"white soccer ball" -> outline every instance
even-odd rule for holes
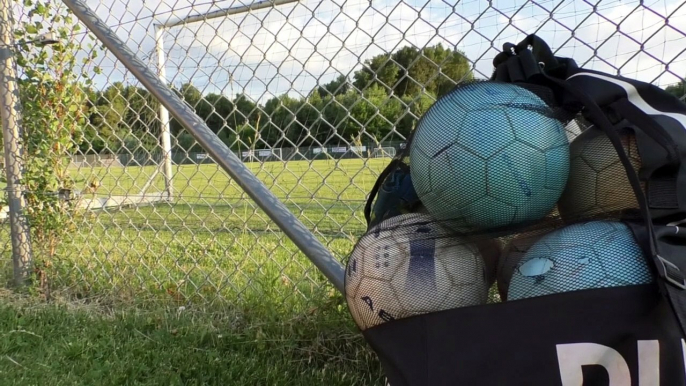
[[[347,264],[345,290],[350,311],[357,325],[363,330],[391,320],[449,309],[487,303],[488,285],[484,263],[476,246],[456,237],[447,229],[427,214],[413,213],[397,216],[383,221],[364,235],[356,245]]]
[[[570,146],[570,169],[568,182],[557,204],[560,214],[564,220],[572,223],[578,220],[599,216],[607,216],[611,214],[615,217],[625,211],[633,211],[638,212],[639,206],[625,169],[612,143],[605,133],[598,129],[590,129],[577,136]],[[641,168],[642,162],[635,135],[630,132],[619,132],[620,140],[632,166],[638,172]],[[645,183],[641,183],[643,189],[645,190]]]

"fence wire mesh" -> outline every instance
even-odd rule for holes
[[[572,57],[582,66],[655,83],[683,99],[686,95],[686,31],[686,6],[680,1],[517,1],[322,1],[282,1],[248,10],[249,2],[195,0],[93,0],[87,2],[150,68],[163,69],[166,82],[342,262],[366,227],[362,209],[375,180],[430,105],[460,81],[491,76],[491,61],[505,42],[517,42],[532,32],[544,38],[560,56]],[[26,58],[53,58],[19,62],[22,110],[27,133],[40,129],[35,122],[58,122],[68,130],[54,138],[60,146],[31,145],[35,154],[69,156],[61,177],[70,182],[28,185],[28,194],[70,196],[56,200],[72,222],[52,245],[38,247],[35,258],[50,284],[50,291],[72,297],[104,297],[133,302],[160,302],[204,306],[220,302],[234,305],[267,304],[270,311],[300,311],[334,295],[321,274],[173,118],[169,124],[170,149],[163,147],[164,120],[160,118],[160,104],[112,54],[96,44],[78,20],[69,21],[61,3],[51,3],[63,17],[34,25],[43,15],[35,7],[17,1],[14,8],[17,49]],[[58,40],[72,42],[73,57],[49,45],[28,44],[29,38],[53,29]],[[8,222],[2,219],[0,253],[9,281],[12,264]],[[77,111],[84,115],[67,127],[62,118]],[[244,9],[213,18],[221,9]],[[170,154],[171,176],[165,170],[165,154]],[[72,78],[64,77],[64,66],[74,69]],[[79,86],[65,92],[54,85]],[[26,164],[39,162],[28,156]]]

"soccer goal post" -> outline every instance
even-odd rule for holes
[[[281,148],[273,148],[269,149],[242,150],[240,154],[241,158],[244,162],[266,162],[279,161],[283,160]]]
[[[370,157],[368,158],[391,158],[395,157],[396,153],[396,149],[393,147],[380,147],[376,148],[372,148],[370,153]]]
[[[173,92],[167,84],[140,59],[136,56],[121,38],[82,0],[61,0],[74,14],[98,39],[140,82],[161,104],[196,140],[228,175],[237,182],[248,195],[293,242],[333,285],[339,292],[344,292],[344,267],[323,244],[304,225],[240,159],[177,94]],[[256,7],[271,7],[292,1],[265,1],[250,6],[240,7],[233,10],[222,11],[222,15],[252,10]]]
[[[164,46],[164,33],[170,28],[181,25],[186,25],[198,22],[205,22],[209,20],[248,12],[281,5],[291,3],[297,2],[297,0],[265,0],[246,5],[238,6],[201,14],[197,14],[182,18],[173,18],[164,23],[154,24],[155,32],[155,47],[157,62],[157,74],[160,80],[166,84],[166,60]],[[165,182],[165,192],[169,200],[172,198],[173,175],[172,168],[171,130],[169,112],[164,104],[160,104],[159,111],[159,116],[161,131],[160,136],[161,144],[163,151],[163,158],[160,166],[164,176]],[[251,154],[246,157],[241,157],[245,162],[259,161],[261,157],[255,157]],[[277,159],[282,160],[280,152]],[[269,160],[274,160],[273,154]]]

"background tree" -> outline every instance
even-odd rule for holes
[[[686,95],[686,79],[683,79],[683,80],[676,84],[668,86],[665,90],[678,98],[682,99],[683,100]]]
[[[342,74],[325,84],[316,87],[305,97],[296,97],[286,94],[274,97],[259,105],[244,93],[230,96],[219,93],[205,94],[190,81],[173,88],[220,139],[234,150],[253,145],[260,148],[306,146],[323,143],[335,146],[346,144],[352,137],[360,138],[361,131],[378,140],[391,139],[390,133],[396,132],[406,137],[411,131],[417,120],[437,98],[448,92],[457,82],[473,78],[469,62],[464,53],[437,45],[420,49],[410,46],[403,47],[395,52],[381,54],[366,60],[362,67],[352,73],[352,80]],[[89,152],[149,150],[159,148],[159,102],[141,87],[115,83],[101,91],[88,91],[88,102],[94,107],[81,149]],[[171,133],[176,139],[174,149],[191,152],[203,152],[192,136],[184,130],[176,120],[171,119]]]
[[[317,88],[319,97],[325,97],[329,95],[333,95],[334,96],[346,93],[350,88],[350,84],[345,76],[341,74],[337,78],[326,84]]]
[[[362,69],[354,73],[354,86],[361,90],[375,86],[380,86],[392,91],[396,95],[401,98],[407,95],[415,95],[424,92],[440,97],[453,88],[457,81],[473,79],[469,61],[463,52],[444,48],[440,43],[420,50],[412,46],[406,46],[391,54],[384,54],[378,55],[366,61]]]
[[[354,85],[359,91],[374,86],[386,88],[388,90],[395,90],[396,83],[401,70],[397,63],[392,60],[391,54],[382,54],[366,60],[362,68],[354,73]]]

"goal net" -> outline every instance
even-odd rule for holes
[[[245,162],[266,162],[281,161],[283,160],[281,148],[273,148],[269,149],[265,149],[245,150],[239,153],[240,158]]]
[[[370,149],[370,154],[369,158],[393,158],[396,154],[396,149],[393,147],[380,147],[378,148],[374,148]]]

